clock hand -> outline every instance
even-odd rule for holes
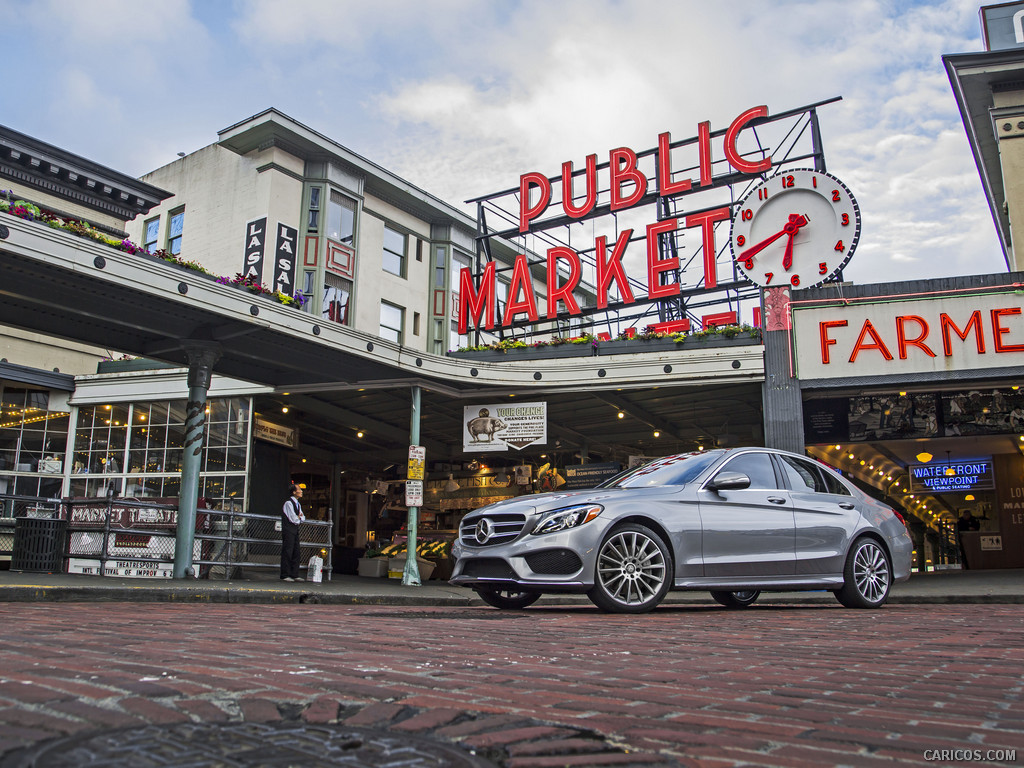
[[[788,221],[783,230],[789,237],[786,247],[782,264],[784,269],[789,271],[792,265],[792,258],[794,238],[797,232],[800,228],[808,223],[809,217],[791,214]]]
[[[809,220],[808,217],[795,214],[790,214],[787,223],[782,230],[768,237],[757,244],[741,252],[736,261],[746,261],[783,236],[789,234],[791,239],[799,228],[807,224]]]

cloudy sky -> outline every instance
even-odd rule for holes
[[[859,283],[1005,271],[1006,267],[940,55],[982,50],[977,1],[967,0],[312,0],[0,0],[0,50],[4,50],[4,83],[0,91],[0,123],[132,175],[141,175],[215,141],[217,131],[272,106],[451,203],[518,185],[519,174],[532,170],[555,176],[566,159],[582,167],[584,156],[624,145],[647,150],[666,129],[677,139],[692,136],[703,119],[719,130],[750,105],[766,104],[772,114],[839,96],[819,112],[829,168],[857,194],[865,222],[858,252],[845,276]]]

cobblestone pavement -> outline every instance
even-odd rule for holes
[[[250,761],[214,760],[189,765],[398,765],[384,762],[331,763],[310,753],[305,761],[252,750],[252,733],[296,726],[309,738],[334,728],[372,729],[399,741],[403,735],[460,751],[483,764],[522,768],[619,765],[756,766],[1024,764],[1024,607],[1017,605],[894,605],[875,612],[812,605],[756,606],[743,612],[693,606],[664,606],[650,615],[623,617],[575,606],[501,612],[490,608],[80,603],[0,604],[0,766],[67,764],[29,759],[58,737],[80,749],[106,739],[150,742],[145,733],[192,733],[199,742],[247,729]]]

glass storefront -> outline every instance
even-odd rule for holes
[[[179,495],[185,433],[186,401],[182,400],[79,406],[75,431],[69,495],[76,497],[104,496],[112,490],[119,496],[139,498],[170,498]],[[246,397],[210,399],[207,405],[199,494],[213,508],[244,511],[250,428],[251,399]]]
[[[50,392],[21,386],[11,386],[0,383],[0,494],[13,494],[27,496],[56,496],[60,494],[70,414],[65,411],[50,411]]]

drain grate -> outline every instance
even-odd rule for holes
[[[74,736],[41,743],[9,754],[0,759],[0,768],[166,768],[170,766],[245,768],[256,766],[271,768],[330,768],[349,766],[367,768],[495,768],[496,764],[453,746],[422,737],[375,729],[346,726],[297,723],[246,723],[221,724],[179,724],[168,726],[150,726]]]

